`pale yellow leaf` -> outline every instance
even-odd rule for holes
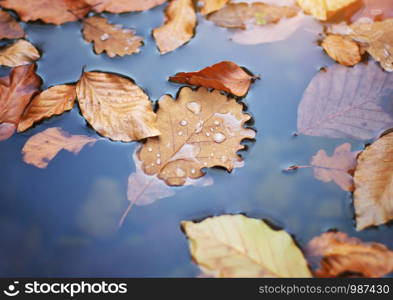
[[[297,0],[298,3],[305,12],[312,15],[317,19],[324,21],[330,18],[340,11],[359,1],[360,0]]]
[[[9,67],[13,67],[30,64],[39,59],[40,55],[37,49],[30,43],[24,40],[19,40],[14,43],[0,50],[0,65],[8,66]]]

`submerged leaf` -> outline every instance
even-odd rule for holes
[[[188,42],[194,34],[194,29],[196,25],[196,14],[192,0],[172,0],[169,4],[165,11],[166,19],[165,24],[160,27],[153,30],[153,35],[161,55],[174,50]]]
[[[61,114],[66,111],[72,109],[76,98],[76,93],[74,85],[57,85],[59,86],[54,86],[40,93],[39,95],[35,96],[29,105],[26,109],[23,115],[21,120],[18,125],[18,132],[24,131],[31,127],[35,123],[52,116]]]
[[[105,51],[111,58],[117,55],[121,56],[134,54],[139,52],[140,48],[143,44],[143,38],[135,35],[135,31],[130,29],[123,29],[121,25],[115,25],[108,23],[106,18],[94,16],[84,20],[83,34],[86,41],[94,43],[94,48],[96,53],[99,54]]]
[[[19,40],[14,43],[0,50],[0,65],[11,67],[13,67],[30,64],[39,59],[40,55],[37,49],[30,43],[24,40]]]
[[[202,4],[200,11],[202,15],[206,15],[218,10],[222,8],[227,4],[229,0],[199,0]]]
[[[367,64],[358,64],[351,69],[337,64],[328,69],[320,72],[314,77],[305,91],[298,109],[298,133],[307,135],[337,138],[352,138],[364,140],[375,137],[382,131],[391,128],[393,124],[393,97],[393,74],[385,73],[375,62],[371,61]]]
[[[150,9],[154,7],[162,4],[168,0],[85,0],[89,5],[93,7],[96,12],[101,12],[105,11],[113,13],[118,13],[131,12],[142,11]]]
[[[276,231],[269,227],[264,221],[246,217],[242,215],[225,215],[221,216],[208,218],[199,223],[195,223],[190,221],[182,221],[182,227],[189,240],[190,251],[194,261],[202,268],[205,273],[218,277],[312,277],[306,261],[301,251],[296,245],[289,234],[282,230]]]
[[[79,104],[82,114],[92,127],[100,134],[116,141],[120,141],[129,142],[159,135],[160,134],[156,124],[156,116],[152,109],[152,103],[142,89],[135,84],[130,80],[114,74],[97,72],[84,72],[81,77],[76,87]]]
[[[23,29],[19,23],[8,13],[4,11],[0,11],[0,39],[13,39],[20,38],[24,37],[25,34]]]
[[[361,60],[361,53],[360,48],[358,44],[352,40],[340,35],[335,35],[331,34],[326,37],[323,41],[321,45],[323,48],[332,59],[343,65],[348,66],[352,66],[358,64]]]
[[[227,97],[216,90],[211,92],[204,88],[200,88],[196,91],[186,87],[181,89],[176,101],[166,94],[159,101],[158,117],[157,122],[161,135],[154,138],[149,138],[138,153],[138,157],[142,162],[142,170],[149,175],[156,175],[170,185],[184,185],[188,179],[197,179],[204,175],[201,169],[219,166],[225,168],[230,171],[234,168],[242,166],[243,159],[236,153],[245,147],[239,143],[245,139],[252,139],[256,135],[253,130],[244,128],[244,123],[250,119],[249,115],[243,113],[243,106],[235,100]]]
[[[79,153],[85,145],[95,143],[97,139],[79,135],[70,135],[59,128],[55,127],[56,128],[50,128],[31,137],[25,144],[22,150],[23,158],[24,162],[35,166],[39,168],[46,168],[48,164],[57,154],[60,150],[66,150],[75,154]]]
[[[354,193],[354,200],[357,228],[359,231],[370,226],[374,226],[383,224],[393,219],[393,158],[392,154],[393,144],[393,133],[388,133],[369,146],[359,155],[358,162],[354,175],[355,190]]]
[[[389,0],[362,0],[363,6],[351,17],[351,21],[354,23],[357,21],[365,20],[376,21],[382,21],[389,18],[393,18],[393,1]]]
[[[179,83],[186,83],[192,85],[200,86],[217,89],[231,93],[237,96],[244,96],[248,91],[254,77],[251,76],[235,63],[228,61],[223,61],[196,72],[178,73],[174,76],[170,77],[168,80]]]
[[[383,245],[378,243],[365,243],[358,239],[349,237],[344,233],[338,232],[328,232],[311,240],[307,247],[307,255],[311,261],[315,262],[317,266],[315,273],[317,277],[341,277],[346,275],[360,277],[374,277],[379,278],[393,271],[393,252]]]
[[[325,21],[333,17],[344,9],[348,9],[351,5],[356,4],[360,2],[360,0],[296,0],[301,7],[306,13],[310,14],[319,20]]]

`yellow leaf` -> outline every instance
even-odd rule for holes
[[[320,20],[324,21],[330,18],[340,11],[348,7],[352,4],[359,2],[359,0],[297,0],[298,3],[305,12],[312,15],[316,18]]]
[[[191,254],[195,262],[207,273],[217,277],[310,277],[312,276],[308,268],[307,263],[302,253],[289,234],[282,230],[276,231],[269,227],[264,221],[257,219],[249,218],[242,215],[224,215],[217,217],[213,217],[206,219],[199,223],[187,221],[182,221],[182,226],[189,240]]]
[[[201,4],[202,2],[202,8],[201,6],[200,12],[202,15],[206,15],[218,10],[222,8],[227,4],[229,0],[200,0]]]
[[[181,46],[190,40],[194,34],[194,29],[196,25],[196,15],[192,0],[172,0],[169,4],[165,11],[166,19],[165,24],[162,26],[153,30],[153,35],[161,54],[163,54],[172,51]]]
[[[30,43],[24,40],[19,40],[14,43],[0,50],[0,65],[8,66],[9,67],[13,67],[30,64],[39,59],[40,55],[37,49]]]
[[[358,44],[352,40],[342,36],[338,35],[328,35],[323,41],[321,45],[323,48],[332,59],[343,65],[347,66],[351,66],[355,65],[361,61],[361,53],[360,48]]]
[[[143,90],[130,80],[117,75],[107,73],[95,72],[84,72],[77,84],[77,96],[82,114],[94,129],[100,134],[116,141],[120,141],[129,142],[159,135],[160,133],[156,125],[156,116],[152,109],[152,104],[148,97]]]

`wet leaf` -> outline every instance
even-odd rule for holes
[[[354,201],[357,229],[360,230],[370,226],[383,224],[393,219],[393,188],[392,184],[393,178],[393,159],[392,155],[393,143],[393,132],[385,135],[368,147],[359,155],[357,167],[354,174],[355,189],[354,194]]]
[[[288,18],[296,16],[299,11],[297,7],[271,5],[260,2],[253,3],[230,3],[219,11],[215,12],[208,17],[209,20],[214,22],[218,26],[230,28],[238,28],[245,29],[252,24],[255,25],[264,25],[277,22],[283,18]]]
[[[264,221],[257,219],[249,218],[242,215],[224,215],[222,216],[208,218],[199,223],[195,223],[190,221],[183,221],[182,226],[185,233],[189,239],[190,250],[194,261],[202,268],[205,273],[218,277],[312,277],[302,253],[289,234],[282,230],[276,231],[269,227]]]
[[[83,0],[36,0],[32,1],[18,0],[0,0],[0,6],[5,8],[15,10],[19,16],[24,22],[41,20],[44,22],[59,25],[68,22],[72,22],[77,20],[87,14],[91,7]]]
[[[142,170],[149,175],[156,175],[170,185],[184,185],[188,179],[197,179],[204,175],[201,169],[219,166],[230,171],[234,168],[242,166],[243,161],[237,152],[245,147],[239,143],[245,139],[252,139],[256,135],[253,130],[244,128],[244,123],[250,119],[249,115],[243,113],[243,106],[235,100],[227,97],[216,90],[211,92],[204,88],[199,88],[196,92],[187,87],[181,89],[177,101],[166,95],[160,99],[157,114],[158,127],[161,132],[160,137],[149,138],[138,153],[138,157],[142,162]]]
[[[140,52],[140,48],[143,44],[143,38],[136,35],[134,30],[130,29],[123,29],[121,25],[117,24],[115,25],[108,23],[106,18],[94,16],[86,19],[84,22],[83,34],[86,41],[94,43],[94,49],[97,54],[100,54],[105,51],[110,57],[129,55]]]
[[[163,54],[174,50],[188,42],[194,34],[194,29],[196,25],[196,15],[192,0],[172,0],[165,10],[165,24],[160,27],[153,30],[153,35],[160,53]]]
[[[41,79],[35,72],[35,65],[28,65],[24,66],[20,66],[13,68],[8,76],[0,78],[0,140],[3,140],[11,136],[16,127],[19,122],[26,107],[29,103],[31,98],[38,90],[41,84]]]
[[[120,141],[129,142],[159,135],[160,134],[156,124],[156,116],[152,109],[152,103],[142,89],[135,84],[130,80],[114,74],[97,72],[84,72],[81,77],[76,87],[79,104],[82,114],[92,127],[100,134],[116,141]]]
[[[298,109],[298,133],[307,135],[337,138],[351,138],[365,140],[376,136],[386,129],[391,128],[393,124],[392,97],[393,74],[385,73],[375,62],[371,61],[367,64],[359,64],[351,68],[336,64],[325,71],[321,71],[314,77],[305,91]]]
[[[231,93],[237,96],[244,96],[248,91],[254,77],[250,75],[235,63],[228,61],[223,61],[196,72],[178,73],[174,76],[170,77],[168,80],[179,83],[186,83],[192,85],[200,86],[217,89]]]
[[[307,247],[307,256],[316,263],[317,267],[314,274],[319,277],[341,277],[345,276],[356,277],[381,277],[393,271],[393,252],[383,245],[378,243],[366,243],[356,238],[348,237],[345,233],[339,232],[328,232],[311,240]]]
[[[202,5],[200,11],[202,15],[206,15],[216,11],[222,8],[227,4],[229,0],[199,0],[199,1]]]
[[[352,16],[351,21],[354,22],[363,20],[368,19],[371,21],[382,21],[389,18],[393,18],[393,1],[389,0],[362,0],[363,6]]]
[[[319,20],[325,21],[333,17],[337,14],[341,12],[342,10],[346,9],[350,6],[359,2],[359,0],[296,0],[301,7],[306,13],[310,14]]]
[[[106,12],[117,13],[132,12],[148,10],[154,7],[162,4],[168,0],[85,0],[89,5],[93,7],[95,11],[99,12],[108,11]]]
[[[0,11],[0,39],[13,39],[20,38],[24,37],[25,34],[23,29],[17,21],[8,13],[4,11]]]
[[[53,116],[62,114],[64,112],[72,109],[76,98],[76,93],[74,85],[57,85],[59,86],[54,86],[40,93],[39,95],[35,96],[31,102],[26,109],[18,125],[18,132],[24,131],[33,126],[33,124],[42,120]]]
[[[389,19],[381,22],[375,22],[371,24],[353,24],[351,28],[353,32],[350,36],[356,41],[362,43],[364,48],[376,61],[380,62],[381,66],[387,71],[392,72],[393,70],[393,19]]]
[[[14,43],[4,48],[0,49],[0,65],[11,67],[13,67],[30,64],[39,59],[40,55],[37,49],[30,43],[24,40],[19,40]]]
[[[97,139],[81,135],[71,135],[59,128],[55,127],[56,128],[50,128],[31,137],[28,140],[25,144],[22,150],[23,158],[24,162],[35,166],[39,168],[46,168],[49,162],[62,150],[66,150],[75,154],[79,153],[85,145],[95,143]]]
[[[343,65],[348,66],[352,66],[357,64],[361,61],[362,57],[361,56],[361,52],[360,48],[358,44],[352,40],[343,36],[338,35],[334,35],[330,34],[323,41],[321,45],[323,48],[332,59]]]

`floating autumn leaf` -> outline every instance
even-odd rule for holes
[[[28,140],[25,144],[22,150],[23,158],[24,162],[35,166],[39,168],[46,168],[49,162],[62,150],[66,150],[75,154],[79,153],[85,145],[95,143],[97,139],[81,135],[71,135],[57,127],[50,128],[31,137]]]
[[[375,62],[371,61],[367,64],[359,64],[351,68],[337,64],[324,71],[320,71],[312,80],[304,93],[298,109],[298,120],[297,125],[299,134],[337,138],[352,138],[364,140],[373,138],[385,130],[391,128],[393,124],[392,101],[392,94],[393,74],[385,73]]]
[[[121,141],[128,142],[143,139],[149,137],[156,136],[160,134],[156,124],[156,116],[152,109],[152,103],[142,89],[135,84],[130,80],[118,75],[99,72],[84,72],[81,77],[76,87],[79,104],[82,114],[92,127],[100,134],[116,141]]]
[[[274,230],[267,225],[264,221],[257,219],[249,218],[242,215],[225,215],[221,216],[208,218],[198,223],[187,221],[182,221],[182,227],[189,240],[190,251],[194,261],[200,266],[206,274],[218,277],[312,277],[306,261],[301,251],[297,246],[289,234],[282,230]]]
[[[214,22],[218,26],[230,28],[238,28],[245,29],[252,24],[257,25],[264,25],[277,22],[283,18],[288,18],[296,16],[299,11],[297,7],[280,6],[276,5],[271,5],[260,2],[253,3],[230,3],[219,11],[215,12],[208,17],[209,20]]]
[[[86,19],[84,21],[83,35],[86,41],[94,43],[94,48],[96,53],[99,54],[105,51],[111,58],[117,55],[121,56],[134,54],[139,52],[140,48],[143,44],[143,38],[136,35],[134,30],[130,29],[123,29],[121,25],[117,24],[115,25],[108,23],[106,18],[94,16]]]
[[[18,125],[18,131],[21,132],[26,130],[31,127],[35,123],[47,118],[51,117],[55,115],[59,115],[66,111],[71,110],[74,104],[76,97],[75,85],[57,85],[59,86],[54,86],[40,93],[39,95],[35,96],[26,109]]]
[[[206,15],[216,11],[222,8],[227,4],[229,0],[201,0],[199,1],[202,5],[200,11],[202,15]]]
[[[393,72],[393,19],[389,19],[381,22],[375,22],[371,24],[359,24],[357,23],[350,26],[353,32],[350,36],[356,41],[362,43],[364,48],[376,61],[380,62],[381,65],[386,71]]]
[[[306,13],[310,14],[319,20],[325,21],[333,17],[341,12],[346,9],[349,9],[351,5],[354,5],[357,9],[359,4],[360,0],[296,0],[300,6]]]
[[[196,14],[192,0],[172,0],[169,4],[165,11],[166,21],[165,19],[165,24],[160,27],[153,30],[153,35],[161,55],[174,50],[188,42],[194,34],[194,29],[196,25]]]
[[[30,43],[24,40],[19,40],[14,43],[1,49],[0,50],[0,65],[11,67],[13,67],[30,64],[39,59],[40,55],[37,49]]]
[[[26,22],[31,21],[41,20],[46,23],[51,23],[57,25],[63,24],[63,23],[75,21],[87,14],[91,7],[83,0],[36,0],[32,1],[18,0],[0,0],[0,6],[5,8],[15,10],[21,19]]]
[[[142,11],[150,9],[154,7],[162,4],[168,0],[85,0],[85,2],[89,4],[96,12],[101,12],[105,11],[113,13],[120,13],[129,12]]]
[[[361,52],[360,48],[358,44],[352,40],[343,36],[330,34],[323,41],[321,45],[328,55],[334,60],[343,65],[348,66],[352,66],[357,64],[361,61],[362,57],[361,56]]]
[[[245,147],[239,143],[245,139],[252,139],[256,135],[253,130],[244,128],[244,123],[250,119],[249,115],[243,113],[243,106],[235,100],[227,97],[216,90],[211,92],[204,88],[200,88],[196,91],[186,87],[181,89],[177,101],[166,95],[159,100],[159,108],[157,112],[157,118],[158,127],[162,134],[158,137],[149,138],[138,153],[138,157],[142,162],[142,170],[149,175],[156,175],[170,185],[184,185],[188,179],[197,179],[204,175],[201,169],[220,166],[230,171],[234,168],[242,166],[243,159],[236,153]]]
[[[371,21],[382,21],[389,18],[393,18],[393,1],[389,0],[362,0],[362,6],[351,18],[351,22],[354,23],[357,21],[369,19]]]
[[[311,261],[314,261],[317,266],[314,274],[319,277],[340,277],[344,276],[369,277],[381,277],[393,271],[393,252],[383,245],[378,243],[366,243],[356,238],[348,237],[345,233],[339,232],[328,232],[311,240],[307,247],[307,255]]]
[[[388,133],[369,146],[359,155],[358,162],[354,175],[355,190],[354,193],[354,201],[357,230],[361,230],[367,227],[381,225],[393,219],[393,188],[392,184],[393,178],[393,173],[392,169],[393,165],[392,151],[393,143],[393,133]]]
[[[13,68],[8,76],[0,78],[0,141],[10,137],[14,131],[21,118],[23,113],[31,98],[38,90],[41,84],[41,78],[35,73],[36,65],[28,65],[24,66],[20,66]]]
[[[4,11],[0,11],[0,39],[13,39],[20,38],[24,37],[25,34],[23,29],[17,21],[8,13]]]
[[[189,73],[182,72],[170,77],[169,80],[174,82],[206,87],[220,90],[231,93],[237,96],[244,96],[248,91],[254,77],[250,75],[235,63],[228,61],[224,61],[195,72],[187,72]]]

